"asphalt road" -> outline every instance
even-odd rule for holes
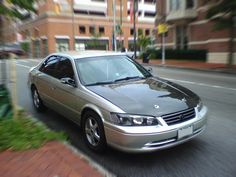
[[[145,177],[143,176],[154,177],[232,177],[236,176],[236,79],[235,75],[231,75],[209,72],[201,72],[188,70],[161,68],[153,67],[153,74],[165,78],[183,85],[197,93],[202,99],[204,103],[209,109],[208,120],[208,125],[205,133],[191,141],[176,147],[169,149],[151,153],[139,154],[131,154],[125,153],[109,148],[106,153],[101,154],[97,154],[87,149],[82,140],[80,128],[56,113],[50,110],[42,114],[36,113],[32,106],[30,94],[27,85],[27,74],[30,67],[35,65],[40,61],[36,60],[17,60],[17,83],[18,101],[19,105],[28,111],[51,128],[60,131],[65,131],[69,136],[69,140],[74,146],[110,171],[121,177]]]

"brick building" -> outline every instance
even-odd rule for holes
[[[229,52],[229,30],[213,31],[213,27],[214,23],[206,18],[207,10],[219,0],[158,0],[156,4],[157,6],[157,14],[156,18],[155,25],[156,26],[163,21],[167,22],[169,26],[169,30],[168,35],[166,38],[166,45],[168,48],[187,49],[204,49],[208,50],[207,61],[213,63],[226,63]],[[157,45],[160,47],[161,39],[157,34]],[[234,63],[236,63],[236,53],[234,53]],[[234,41],[236,42],[235,38]]]
[[[113,42],[112,38],[113,34],[113,0],[40,0],[36,6],[38,12],[37,15],[25,12],[26,19],[19,22],[15,22],[15,29],[10,25],[4,25],[3,33],[5,42],[16,42],[16,35],[22,34],[21,41],[27,41],[31,44],[29,50],[33,57],[42,57],[53,52],[67,50],[82,50],[91,49],[94,47],[93,43],[97,44],[100,49],[105,50],[112,50],[113,46]],[[116,0],[116,24],[120,26],[122,33],[121,35],[116,34],[118,49],[122,46],[128,49],[132,49],[133,41],[133,25],[130,20],[130,12],[132,12],[129,0]],[[137,26],[145,35],[152,35],[152,31],[154,28],[154,24],[156,12],[156,0],[139,0],[139,8]],[[9,20],[5,20],[4,24],[7,24]]]

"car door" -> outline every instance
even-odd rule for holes
[[[78,111],[78,96],[76,96],[76,92],[77,90],[76,86],[73,86],[68,84],[62,83],[62,81],[61,79],[65,78],[69,78],[73,80],[75,80],[74,72],[71,61],[68,58],[61,56],[59,62],[57,66],[57,79],[58,79],[55,85],[54,96],[55,98],[53,99],[57,101],[58,110],[57,108],[57,112],[58,111],[65,116],[73,120],[77,121],[80,114]]]
[[[56,68],[59,61],[59,57],[55,55],[51,56],[49,56],[41,66],[39,69],[39,71],[36,78],[36,86],[38,90],[39,94],[45,105],[50,107],[54,108],[55,103],[54,96],[55,84],[57,80],[56,75]]]

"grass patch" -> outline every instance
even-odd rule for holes
[[[4,119],[0,121],[0,151],[7,150],[5,149],[18,150],[25,150],[34,148],[38,148],[45,144],[46,142],[54,140],[66,140],[66,138],[65,134],[52,131],[47,129],[47,127],[40,123],[32,120],[31,118],[20,117],[17,119]]]

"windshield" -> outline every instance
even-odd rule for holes
[[[146,78],[151,76],[151,74],[144,68],[140,65],[135,62],[131,59],[126,56],[116,56],[112,55],[114,56],[89,57],[89,58],[78,59],[75,61],[79,76],[80,79],[82,83],[83,84],[87,86],[89,85],[108,84],[125,80],[136,79],[141,79]]]

